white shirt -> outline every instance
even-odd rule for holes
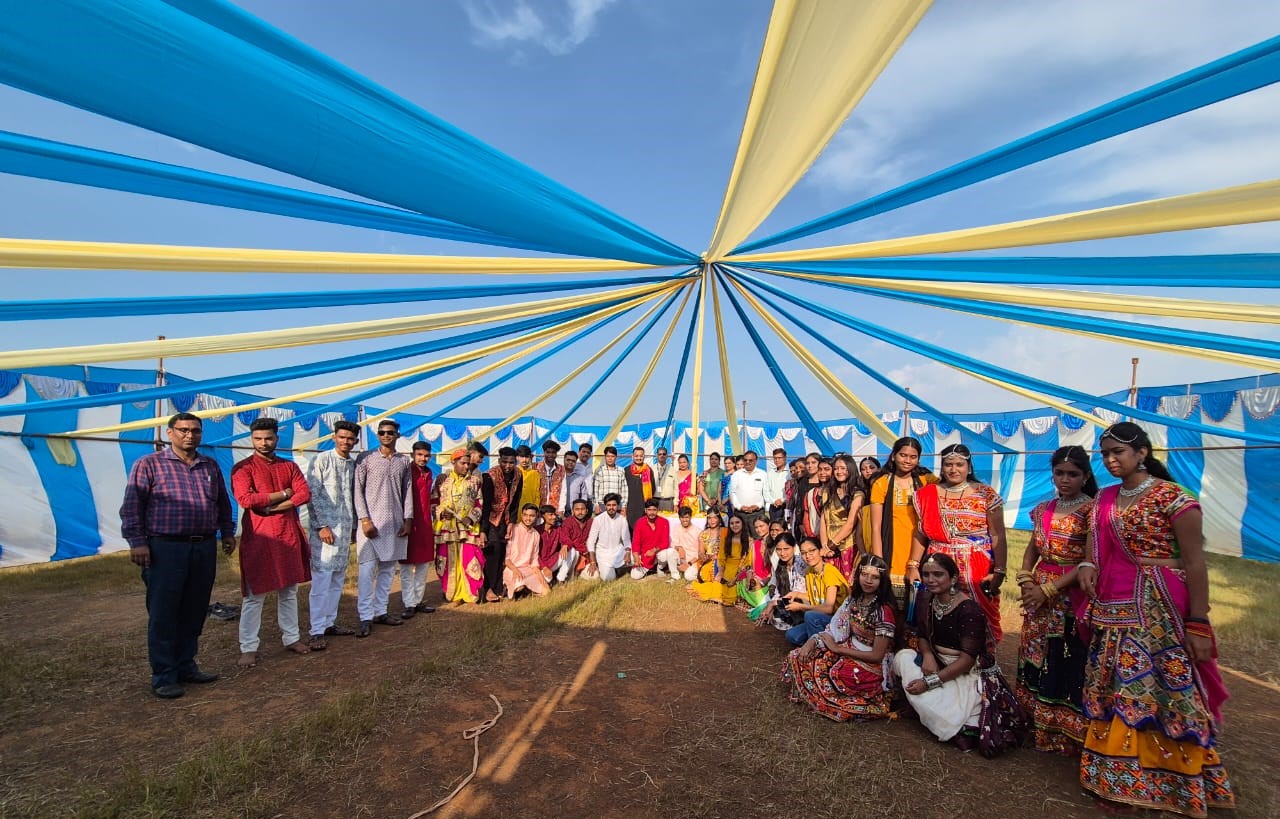
[[[789,470],[786,466],[779,468],[770,465],[766,472],[764,493],[765,505],[771,507],[776,500],[785,500],[785,490],[786,482],[790,474]]]
[[[761,509],[765,508],[765,486],[766,480],[764,472],[758,469],[749,470],[743,469],[737,470],[732,474],[729,485],[729,503],[736,510],[740,510],[750,507],[757,507]]]
[[[597,562],[600,566],[617,568],[623,565],[624,556],[631,544],[629,527],[625,515],[620,513],[612,517],[606,512],[594,517],[587,543],[588,552],[595,554]]]

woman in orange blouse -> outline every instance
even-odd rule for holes
[[[901,598],[905,599],[905,589],[914,581],[919,580],[918,557],[915,566],[908,567],[918,518],[913,502],[914,495],[924,486],[938,479],[919,463],[923,448],[920,440],[908,436],[897,440],[892,448],[883,473],[873,480],[869,494],[869,502],[871,506],[872,546],[874,554],[883,558],[890,567],[892,581]]]
[[[1083,560],[1090,518],[1097,489],[1088,454],[1081,446],[1060,447],[1050,458],[1057,497],[1040,503],[1031,512],[1033,531],[1017,578],[1024,612],[1015,692],[1034,725],[1037,750],[1078,755],[1086,727],[1080,701],[1087,647],[1083,639],[1087,598],[1076,581],[1078,564]]]

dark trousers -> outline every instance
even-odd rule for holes
[[[487,593],[491,591],[495,594],[501,596],[505,593],[505,587],[503,579],[507,550],[507,540],[506,536],[510,525],[505,522],[491,527],[487,533],[485,545],[482,550],[485,560],[483,573],[484,579],[480,595],[480,600],[484,600]]]
[[[742,518],[746,530],[751,538],[755,538],[754,524],[755,520],[763,518],[768,520],[768,510],[763,508],[753,512],[740,512],[737,514]]]
[[[148,644],[153,686],[178,683],[198,670],[195,660],[216,573],[216,539],[211,535],[199,543],[158,537],[150,538],[150,566],[140,572],[146,588],[146,602],[148,614]]]

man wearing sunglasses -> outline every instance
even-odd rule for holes
[[[360,623],[356,637],[368,637],[373,623],[396,626],[403,622],[397,615],[387,613],[389,596],[396,565],[407,556],[408,538],[413,526],[413,502],[411,460],[395,448],[399,433],[399,422],[384,418],[377,425],[378,449],[361,455],[355,469],[355,504],[359,525],[357,541],[357,557],[359,569],[357,606]]]

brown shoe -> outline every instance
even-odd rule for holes
[[[311,651],[322,651],[327,649],[327,642],[323,635],[312,635],[307,646]]]
[[[256,666],[257,658],[256,652],[242,652],[237,663],[238,666],[244,668],[250,668]]]
[[[284,650],[297,654],[302,655],[310,653],[310,649],[299,640],[284,646]]]
[[[390,614],[383,614],[373,618],[372,621],[374,623],[391,626],[398,626],[403,624],[402,620],[394,615]]]

